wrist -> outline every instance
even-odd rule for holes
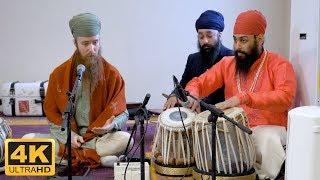
[[[168,99],[172,97],[176,97],[177,96],[173,93],[169,95],[168,98]]]
[[[247,93],[245,92],[241,92],[237,94],[236,97],[238,97],[239,101],[240,106],[242,104],[248,104],[249,102],[249,98]]]

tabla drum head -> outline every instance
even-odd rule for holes
[[[161,113],[158,120],[159,120],[160,126],[163,126],[170,129],[176,129],[178,130],[183,129],[183,128],[182,119],[184,123],[186,127],[187,127],[191,126],[195,116],[196,116],[196,113],[191,111],[190,109],[182,107],[180,107],[180,112],[178,107],[174,107],[174,108],[167,109],[167,110]],[[180,113],[181,111],[181,115]]]

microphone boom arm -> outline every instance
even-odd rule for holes
[[[213,105],[205,103],[204,101],[200,100],[194,96],[192,96],[188,91],[182,90],[185,91],[186,95],[189,96],[200,103],[200,105],[201,105],[207,109],[216,116],[221,117],[227,120],[238,127],[240,129],[246,133],[248,134],[252,134],[252,130],[251,130],[248,128],[237,122],[231,118],[226,115],[225,115],[223,111],[217,108]]]

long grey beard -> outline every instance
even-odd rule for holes
[[[92,86],[91,87],[92,92],[91,90],[92,93],[93,91],[96,87],[97,87],[98,83],[104,79],[104,70],[102,60],[101,58],[96,58],[96,61],[92,61],[95,63],[91,65],[89,69],[89,73]]]
[[[96,57],[88,62],[90,62],[90,64],[85,68],[87,69],[84,75],[83,80],[84,82],[82,83],[86,83],[90,84],[89,88],[90,90],[90,94],[93,93],[93,92],[98,85],[101,80],[102,82],[104,75],[104,73],[102,59]]]
[[[101,48],[100,48],[97,55],[92,57],[84,57],[80,54],[78,50],[77,51],[78,56],[77,63],[76,65],[80,64],[84,64],[86,66],[86,70],[83,77],[83,81],[87,81],[86,83],[90,84],[90,96],[97,86],[99,82],[103,80],[104,76],[103,59],[101,55]]]

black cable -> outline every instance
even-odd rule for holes
[[[146,129],[143,134],[140,138],[140,143],[139,141],[138,145],[132,154],[132,155],[129,159],[126,166],[124,175],[124,179],[126,180],[126,174],[128,166],[131,160],[135,154],[137,150],[140,146],[142,142],[142,140],[144,137],[147,131],[148,126],[148,122],[147,120]],[[133,145],[131,149],[129,152],[135,147]]]
[[[130,153],[134,147],[135,141],[133,141],[133,144],[129,151],[127,151],[127,153],[124,158],[125,159],[127,160],[127,158]],[[136,132],[137,128],[137,127],[136,123],[134,126],[136,127],[131,130],[135,132],[131,132],[134,133],[132,137],[132,139],[135,139],[137,131]],[[129,164],[130,161],[128,161],[125,169],[124,175],[124,179],[126,180],[126,174],[127,168]],[[129,143],[128,146],[130,145]],[[130,159],[131,161],[131,158]]]
[[[129,159],[126,166],[124,174],[124,180],[126,180],[126,177],[127,169],[131,160],[135,154],[137,150],[140,146],[142,142],[142,141],[144,138],[148,128],[148,121],[147,119],[146,128],[144,132],[140,137],[140,141],[137,146],[136,148]],[[129,152],[128,151],[128,156],[130,151],[131,153],[131,151],[134,147],[134,143],[133,145]]]
[[[136,137],[137,130],[136,132],[137,128],[137,126],[138,126],[136,122],[133,126],[132,132],[131,133],[135,132],[133,133],[135,134],[131,135],[130,136],[131,139],[135,139]],[[134,146],[132,146],[130,150],[126,152],[125,153],[123,159],[126,159],[128,155],[132,150]],[[126,148],[126,151],[129,146],[129,141],[131,142],[130,138],[129,140]],[[147,114],[147,119],[149,119],[151,115]],[[147,112],[148,113],[149,113],[148,109]]]
[[[128,153],[125,155],[124,159],[128,158],[127,157],[134,147],[133,145],[130,150],[126,152]],[[137,131],[135,130],[137,129],[133,129],[134,133],[132,137],[132,139],[135,139]],[[134,141],[133,140],[133,142],[134,142]]]
[[[189,148],[190,146],[190,152],[193,148],[193,146],[191,146],[190,140],[188,134],[188,133],[185,126],[181,111],[180,106],[178,106],[178,109],[182,124],[183,124],[184,131],[188,142]],[[189,171],[191,163],[187,165],[189,166],[188,167],[187,172]],[[184,174],[181,178],[180,180],[183,180],[181,179],[185,178],[186,174]],[[178,98],[176,95],[176,97],[178,103]],[[190,160],[192,160],[192,159],[190,156]]]

